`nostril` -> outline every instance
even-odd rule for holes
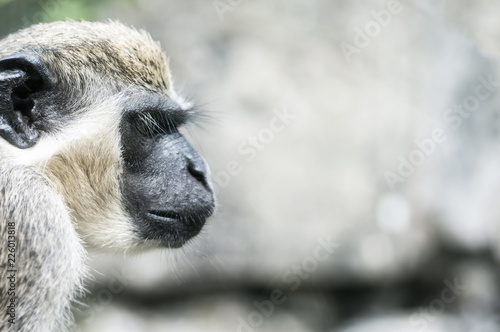
[[[187,168],[190,174],[198,181],[203,184],[204,187],[208,189],[209,187],[206,176],[206,171],[205,173],[204,167],[197,167],[197,165],[190,159],[188,159],[188,163]]]

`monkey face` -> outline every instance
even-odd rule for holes
[[[185,241],[199,233],[206,219],[213,213],[214,207],[213,191],[208,178],[208,168],[204,160],[179,132],[179,127],[189,120],[190,113],[171,100],[151,93],[141,93],[132,97],[120,125],[123,159],[122,193],[127,211],[133,219],[138,235],[143,238],[157,240],[169,247],[177,247],[183,245]]]
[[[206,163],[179,132],[179,127],[188,122],[194,113],[185,103],[179,100],[172,88],[166,58],[158,45],[145,33],[114,23],[114,35],[109,35],[109,24],[78,22],[67,22],[63,29],[56,23],[31,28],[11,36],[0,44],[0,157],[12,159],[12,162],[35,169],[44,176],[56,194],[62,197],[72,217],[76,229],[87,246],[119,251],[157,247],[179,247],[198,233],[215,208],[214,196]]]

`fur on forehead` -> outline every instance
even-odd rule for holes
[[[0,41],[0,58],[18,52],[27,52],[36,54],[47,63],[59,80],[69,86],[85,86],[89,78],[98,74],[100,79],[110,82],[118,82],[126,86],[132,84],[156,91],[167,92],[172,91],[171,78],[168,66],[168,60],[160,46],[147,32],[127,26],[115,21],[103,22],[69,21],[37,24],[10,35]],[[76,67],[81,77],[72,76]]]

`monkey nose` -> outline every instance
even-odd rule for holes
[[[205,189],[211,192],[212,189],[208,181],[207,172],[208,174],[208,168],[205,163],[201,158],[191,158],[186,155],[187,169],[190,175],[200,183],[202,184]]]

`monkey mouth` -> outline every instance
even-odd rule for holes
[[[206,213],[192,213],[186,214],[169,210],[148,210],[148,215],[154,218],[159,219],[163,219],[167,221],[171,220],[182,223],[188,225],[200,225],[200,223],[202,227],[206,219],[212,214],[211,210]]]
[[[165,210],[149,210],[147,214],[148,219],[154,222],[149,226],[154,229],[155,238],[162,240],[169,247],[174,248],[181,247],[185,242],[198,234],[201,230],[208,216],[197,214],[183,214],[178,212]]]
[[[152,210],[147,213],[151,216],[162,219],[171,220],[181,221],[181,215],[178,213],[171,211]]]

